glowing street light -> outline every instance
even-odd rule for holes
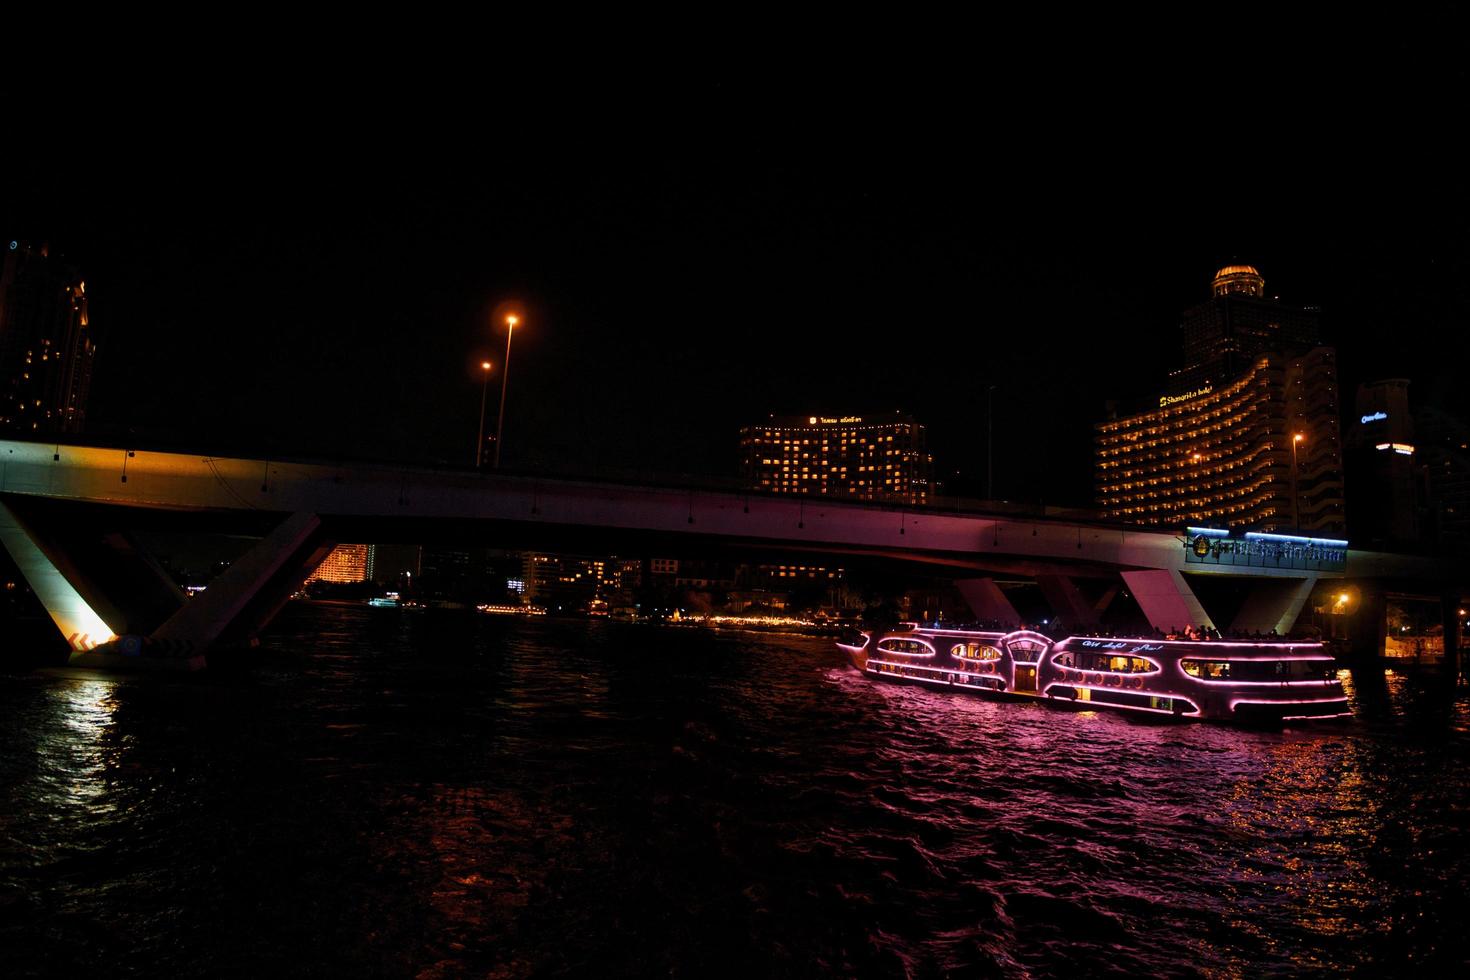
[[[474,465],[478,468],[482,467],[483,457],[483,444],[488,385],[488,380],[492,367],[492,363],[487,360],[480,363],[483,375],[482,388],[482,397],[479,422],[474,459]]]
[[[1298,447],[1305,439],[1305,435],[1299,432],[1293,435],[1292,442],[1292,462],[1291,483],[1293,530],[1300,530],[1298,482]]]
[[[494,468],[498,469],[500,462],[500,456],[509,368],[511,345],[514,327],[518,324],[519,318],[513,314],[506,317],[507,328],[507,341],[506,354],[502,374],[502,388],[498,416],[494,460]]]

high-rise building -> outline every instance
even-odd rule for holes
[[[18,241],[9,241],[4,244],[3,262],[0,266],[0,431],[26,436],[54,436],[80,432],[84,421],[95,350],[89,322],[85,283],[75,269],[50,255],[47,246],[34,247]]]
[[[1265,295],[1265,279],[1250,265],[1229,265],[1218,270],[1211,284],[1211,299],[1182,313],[1180,323],[1184,365],[1170,374],[1168,393],[1173,395],[1204,390],[1242,375],[1261,354],[1314,347],[1320,343],[1319,313],[1315,307],[1293,307]]]
[[[1470,555],[1470,425],[1438,408],[1426,405],[1420,407],[1414,414],[1417,437],[1417,459],[1421,459],[1428,482],[1430,518],[1430,532],[1434,537],[1439,551]]]
[[[370,553],[372,546],[364,544],[345,544],[336,546],[308,578],[308,582],[321,581],[344,584],[362,582],[370,579]]]
[[[1409,380],[1391,379],[1358,385],[1354,414],[1347,419],[1346,460],[1355,502],[1350,519],[1353,539],[1361,544],[1385,547],[1416,543],[1421,535],[1427,503],[1427,488],[1422,465],[1415,458],[1415,432],[1409,404]]]
[[[845,416],[770,417],[767,423],[742,427],[740,437],[743,477],[749,487],[767,492],[822,495],[844,499],[887,501],[920,504],[928,502],[932,492],[933,459],[925,449],[925,427],[904,414],[871,417]]]
[[[1097,424],[1094,470],[1099,505],[1107,517],[1148,526],[1214,525],[1259,531],[1288,530],[1340,534],[1345,528],[1345,516],[1335,351],[1318,343],[1314,315],[1267,317],[1267,311],[1288,309],[1262,297],[1263,280],[1250,266],[1227,266],[1215,276],[1212,301],[1185,314],[1186,371],[1176,372],[1156,408]]]

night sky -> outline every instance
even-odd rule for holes
[[[1091,424],[1103,418],[1105,400],[1153,396],[1179,358],[1178,313],[1206,298],[1213,269],[1232,260],[1257,265],[1272,295],[1322,306],[1325,339],[1339,347],[1346,397],[1361,379],[1409,376],[1414,396],[1470,418],[1470,259],[1466,162],[1454,146],[1464,126],[1465,60],[1433,20],[1380,42],[1366,29],[1350,43],[1317,38],[1198,48],[1147,58],[1111,47],[1059,67],[1025,59],[902,79],[811,77],[786,85],[696,77],[619,92],[542,94],[526,126],[485,126],[445,105],[417,117],[372,105],[372,91],[324,116],[254,112],[187,131],[98,128],[91,158],[5,165],[4,237],[47,241],[83,268],[101,347],[88,423],[98,439],[211,450],[469,463],[479,414],[479,360],[492,359],[491,426],[504,339],[495,314],[513,307],[525,317],[513,347],[504,455],[508,467],[736,476],[738,427],[771,413],[874,414],[904,409],[926,424],[944,492],[979,493],[985,473],[985,388],[996,383],[996,492],[1012,499],[1089,503]]]

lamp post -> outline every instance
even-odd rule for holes
[[[506,318],[507,328],[507,341],[506,354],[502,374],[502,388],[497,421],[496,440],[494,458],[494,468],[498,469],[500,462],[501,442],[502,438],[506,393],[508,382],[511,344],[514,328],[518,322],[518,316],[509,314]]]
[[[993,499],[993,395],[997,386],[990,385],[987,392],[987,467],[986,498],[988,502]]]
[[[1298,445],[1303,442],[1305,437],[1302,433],[1295,433],[1292,438],[1292,460],[1291,483],[1293,530],[1300,531],[1298,483]]]
[[[479,430],[477,435],[474,459],[474,464],[478,470],[483,464],[483,443],[488,384],[488,378],[493,364],[487,360],[480,364],[483,373],[482,388],[482,396],[479,420]]]

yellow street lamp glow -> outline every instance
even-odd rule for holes
[[[1345,593],[1341,593],[1337,598],[1338,603],[1344,603],[1349,602],[1350,598],[1349,594]]]
[[[502,440],[512,340],[515,326],[519,323],[519,316],[510,313],[506,318],[507,327],[506,352],[502,369],[500,402],[497,418],[494,455],[494,467],[498,469],[500,461],[500,455]]]
[[[1304,434],[1298,433],[1293,436],[1294,441],[1298,443],[1304,441]]]
[[[480,365],[483,371],[482,386],[482,396],[480,409],[479,428],[476,438],[475,453],[473,457],[473,463],[477,469],[483,465],[484,433],[489,374],[492,368],[492,363],[485,359]]]

